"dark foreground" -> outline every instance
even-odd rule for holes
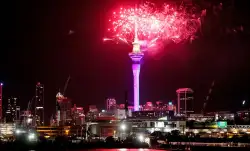
[[[161,148],[157,149],[149,149],[148,145],[144,143],[112,143],[102,142],[84,143],[74,144],[76,143],[56,142],[45,142],[35,143],[13,142],[9,142],[7,143],[1,143],[0,146],[0,150],[3,151],[23,151],[27,150],[42,151],[83,151],[134,151],[150,151],[169,150],[167,151],[175,150],[188,151],[186,150],[195,151],[249,151],[250,149],[250,148],[228,147],[213,147],[208,146],[204,147],[194,146],[157,146]],[[143,149],[138,149],[140,148],[145,148]]]
[[[19,150],[23,151],[26,150],[45,151],[55,151],[74,150],[89,150],[93,149],[102,148],[106,149],[108,148],[112,149],[119,148],[148,148],[149,146],[145,143],[112,143],[100,142],[86,143],[84,142],[76,144],[77,143],[61,142],[45,142],[35,143],[15,142],[10,142],[6,143],[0,144],[0,151],[14,151]]]

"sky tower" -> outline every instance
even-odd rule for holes
[[[137,25],[135,22],[135,36],[133,44],[133,50],[129,55],[132,61],[133,80],[134,86],[133,84],[134,92],[134,111],[139,111],[139,104],[140,106],[139,99],[139,81],[140,69],[140,65],[141,59],[142,59],[144,55],[141,51],[140,49],[140,45],[137,33]]]

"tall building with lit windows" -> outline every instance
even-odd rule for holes
[[[16,97],[10,97],[9,99],[8,97],[7,104],[5,104],[5,119],[6,123],[13,123],[17,120],[16,115],[17,99]]]
[[[37,126],[41,126],[44,125],[44,85],[39,82],[38,82],[36,86],[35,95],[35,116],[36,124]]]
[[[177,114],[187,115],[190,114],[194,113],[194,99],[193,95],[194,91],[190,88],[180,88],[176,90],[177,96]]]
[[[83,125],[85,122],[85,117],[83,107],[77,107],[75,103],[73,108],[71,108],[71,113],[73,120],[74,125]]]

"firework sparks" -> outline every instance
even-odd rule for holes
[[[162,13],[163,14],[162,23],[164,26],[164,33],[162,38],[171,40],[177,43],[190,38],[194,38],[194,34],[196,33],[200,26],[200,18],[193,14],[189,13],[188,12],[184,7],[181,7],[177,9],[172,8],[171,9],[169,5],[164,5],[164,9]]]
[[[159,17],[161,17],[158,12],[158,11],[154,9],[153,5],[149,5],[151,4],[147,3],[143,5],[138,6],[140,7],[138,8],[130,8],[126,9],[124,8],[120,8],[119,12],[113,12],[112,20],[111,18],[110,21],[113,27],[107,30],[111,32],[114,34],[114,38],[118,40],[122,41],[126,43],[130,43],[134,40],[135,36],[135,32],[137,34],[139,39],[141,40],[145,40],[149,42],[157,38],[158,37],[160,37],[160,33],[163,33],[162,25]]]
[[[113,12],[112,18],[108,20],[111,24],[112,27],[107,30],[112,33],[113,37],[112,38],[126,43],[131,44],[136,36],[138,36],[138,39],[145,45],[146,42],[148,48],[156,46],[157,42],[162,42],[166,40],[171,40],[177,43],[190,38],[193,38],[193,35],[196,33],[200,26],[199,18],[194,15],[190,13],[183,7],[174,8],[164,4],[162,8],[158,9],[156,7],[153,3],[146,3],[143,5],[141,5],[137,8],[122,8],[117,12]]]

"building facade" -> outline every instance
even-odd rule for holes
[[[115,110],[117,107],[116,100],[113,98],[109,98],[106,100],[107,108],[106,106],[107,110]]]
[[[74,103],[74,106],[71,110],[72,114],[71,112],[72,116],[72,119],[74,123],[74,125],[83,125],[85,122],[85,116],[84,112],[83,107],[77,107]]]
[[[41,126],[44,125],[44,85],[38,82],[36,86],[35,97],[35,118],[36,124],[37,126]]]
[[[190,88],[181,88],[177,90],[176,89],[177,97],[177,114],[182,115],[186,115],[194,113],[194,100],[193,95],[194,91]]]
[[[17,119],[16,115],[17,111],[16,109],[17,105],[17,98],[15,97],[10,97],[9,99],[8,97],[7,103],[5,109],[5,122],[8,123],[14,123]]]
[[[72,102],[68,97],[67,99],[65,96],[63,100],[59,102],[60,110],[60,120],[59,125],[68,125],[71,121],[72,120],[71,113]]]

